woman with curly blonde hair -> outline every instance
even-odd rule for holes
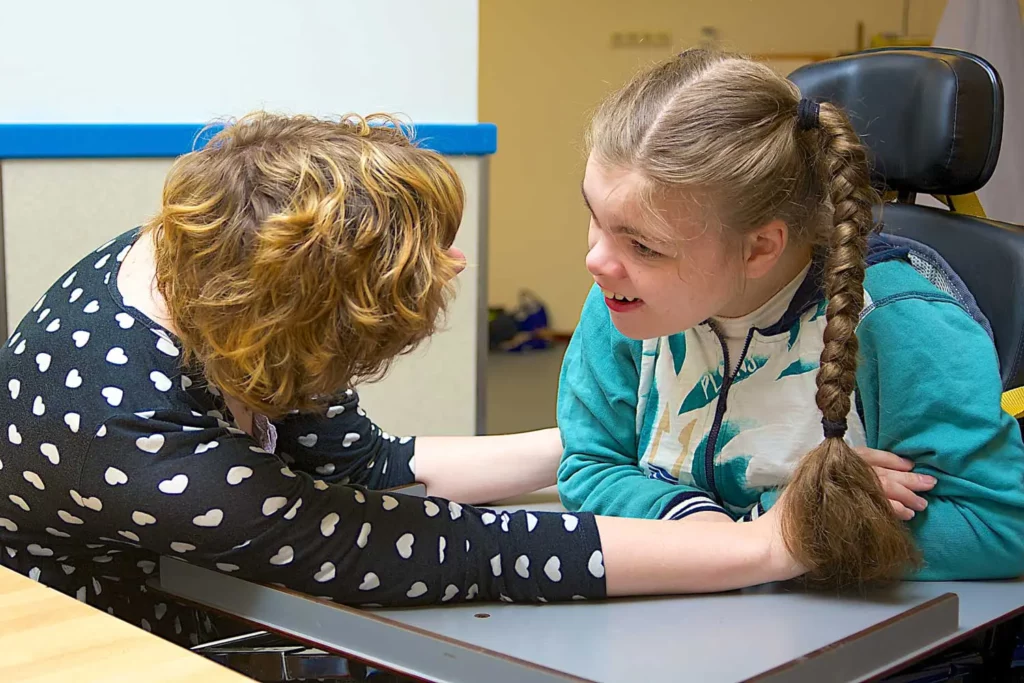
[[[335,121],[257,113],[223,129],[207,146],[177,159],[166,180],[160,211],[152,220],[91,252],[48,290],[0,352],[8,392],[0,396],[5,422],[0,442],[0,556],[4,565],[184,645],[214,636],[216,628],[197,610],[148,594],[145,584],[160,555],[350,604],[406,605],[474,600],[551,601],[612,595],[720,590],[795,576],[800,570],[780,541],[774,512],[749,525],[675,524],[578,514],[493,512],[469,506],[553,484],[560,448],[549,432],[497,437],[394,439],[377,428],[359,408],[354,386],[381,376],[393,360],[433,333],[465,257],[452,246],[463,211],[463,186],[441,155],[414,146],[398,125],[376,125],[355,116]],[[380,491],[415,481],[426,484],[426,499]]]

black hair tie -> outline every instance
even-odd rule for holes
[[[820,107],[819,103],[805,98],[801,98],[798,104],[797,111],[797,124],[799,129],[804,130],[817,129],[820,125],[819,117]]]
[[[824,430],[824,436],[826,439],[835,438],[843,438],[847,431],[847,424],[846,420],[838,421],[833,421],[823,418],[822,423]]]

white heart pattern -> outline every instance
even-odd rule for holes
[[[41,453],[49,460],[51,464],[56,465],[60,464],[60,455],[56,445],[49,443],[43,443],[40,447]]]
[[[30,569],[28,576],[32,580],[38,582],[41,575],[41,571],[38,567],[34,567]]]
[[[68,374],[65,381],[65,385],[67,388],[74,389],[79,388],[82,384],[82,377],[77,369],[72,369]]]
[[[329,538],[335,531],[337,523],[340,521],[340,516],[336,513],[331,512],[321,520],[320,528],[322,535]]]
[[[180,542],[171,542],[170,545],[171,550],[180,553],[184,553],[197,549],[194,545],[188,543]]]
[[[533,513],[526,513],[527,527],[528,532],[532,532],[536,527],[539,520]]]
[[[228,470],[226,479],[228,484],[234,486],[239,484],[244,480],[252,476],[254,471],[250,468],[245,466],[234,466]]]
[[[443,564],[445,560],[446,539],[443,535],[439,539],[439,563]]]
[[[104,475],[104,479],[108,485],[115,486],[125,484],[128,482],[128,476],[124,472],[117,468],[113,467],[108,467]]]
[[[573,515],[563,514],[562,516],[563,520],[563,524],[566,531],[572,533],[578,528],[579,518]]]
[[[80,501],[79,504],[83,507],[98,512],[102,510],[102,503],[100,499],[96,497],[80,497]]]
[[[356,544],[361,549],[367,547],[368,541],[372,528],[370,523],[367,522],[362,525]]]
[[[544,570],[545,575],[553,582],[560,582],[562,577],[561,570],[561,564],[560,560],[557,556],[553,556],[545,563]]]
[[[21,382],[17,379],[10,379],[8,385],[9,390],[12,400],[16,400],[20,394]]]
[[[165,438],[163,434],[154,434],[146,437],[140,437],[136,439],[136,446],[141,450],[153,454],[157,453],[163,446],[165,442]]]
[[[600,550],[595,550],[587,564],[587,568],[595,579],[604,579],[604,556]]]
[[[341,413],[345,410],[344,406],[340,405],[335,406],[331,406],[328,408],[327,415],[328,418],[332,418]]]
[[[180,494],[187,488],[188,482],[188,477],[183,474],[178,474],[168,480],[161,481],[157,488],[162,492],[169,495],[176,495]]]
[[[433,517],[437,516],[440,512],[439,506],[432,501],[426,500],[424,503],[425,511],[428,517]]]
[[[195,450],[195,454],[201,454],[218,447],[219,443],[217,441],[213,441],[208,443],[202,443],[197,446]]]
[[[400,537],[396,543],[396,548],[400,556],[404,559],[410,559],[413,553],[413,546],[415,542],[415,537],[410,533],[406,533]]]
[[[50,557],[54,555],[53,549],[43,547],[37,544],[29,544],[26,549],[28,553],[34,556],[45,557]]]
[[[8,437],[10,442],[15,445],[20,445],[22,442],[22,438],[15,424],[11,424],[8,428]]]
[[[316,467],[315,470],[319,474],[327,476],[333,474],[336,469],[334,463],[329,463]]]
[[[83,520],[71,514],[64,510],[58,510],[58,517],[63,521],[69,524],[80,525],[84,524]]]
[[[466,596],[466,600],[471,600],[475,598],[478,594],[479,590],[478,585],[475,583],[470,586],[467,592]]]
[[[117,365],[123,365],[128,362],[128,358],[123,348],[119,347],[114,347],[110,349],[106,355],[107,362]]]
[[[382,505],[383,509],[389,511],[397,508],[399,504],[398,500],[391,496],[387,495],[382,495]]]
[[[294,558],[294,549],[290,546],[287,545],[280,548],[278,552],[270,559],[270,563],[276,566],[283,566],[292,562]]]
[[[90,332],[83,330],[78,330],[72,334],[72,338],[77,348],[83,348],[88,342],[91,336]]]
[[[64,419],[65,423],[74,434],[79,432],[81,416],[77,413],[72,412],[65,414]]]
[[[66,289],[72,284],[78,272],[76,271],[70,274],[62,283],[62,287]]]
[[[112,407],[118,407],[123,399],[123,390],[116,387],[105,387],[101,392],[102,395]]]
[[[158,340],[156,345],[157,349],[166,355],[173,357],[177,357],[179,354],[178,348],[169,340],[161,336]]]
[[[76,288],[71,294],[69,299],[69,303],[73,303],[77,301],[82,295],[84,290],[81,288]]]
[[[10,532],[17,532],[19,528],[16,523],[6,518],[0,517],[0,528],[3,528]]]
[[[446,588],[444,594],[442,598],[442,602],[447,602],[454,598],[459,592],[459,588],[453,584],[449,584]]]
[[[522,579],[530,579],[529,566],[530,565],[529,558],[525,555],[521,555],[516,560],[514,567],[515,571]]]
[[[334,564],[330,562],[324,562],[321,566],[319,571],[314,576],[314,580],[321,583],[327,582],[335,578],[336,569]]]
[[[237,565],[226,563],[216,563],[216,568],[221,571],[231,573],[229,572],[237,571],[240,567]]]
[[[139,567],[146,575],[150,574],[154,571],[155,567],[155,562],[148,560],[142,560],[137,563],[137,567]]]
[[[49,353],[38,353],[35,359],[40,372],[45,372],[49,369],[52,359]]]
[[[154,610],[154,614],[157,620],[162,619],[166,615],[167,609],[167,605],[164,603],[160,603],[155,606]]]
[[[117,321],[120,328],[125,330],[129,329],[134,325],[135,321],[134,317],[125,312],[120,312],[115,316],[115,320]]]
[[[418,581],[412,585],[407,593],[407,597],[412,598],[417,598],[427,593],[428,589],[425,583]]]
[[[265,500],[262,506],[262,511],[265,516],[269,516],[281,509],[286,505],[288,501],[286,497],[280,496],[273,496],[275,497],[270,497]]]
[[[481,516],[481,520],[484,525],[488,526],[494,523],[497,519],[496,515],[491,512],[484,512]]]
[[[98,270],[103,268],[106,264],[110,257],[109,253],[103,256],[94,264],[94,268]]]
[[[51,333],[58,331],[60,328],[60,319],[58,318],[50,322],[46,328],[46,332]]]
[[[119,530],[117,533],[127,539],[137,543],[140,542],[140,537],[133,532],[124,530]]]
[[[51,311],[51,309],[50,308],[46,308],[38,317],[37,319],[37,323],[42,323],[44,319],[48,316]]]
[[[20,355],[25,352],[26,346],[26,340],[22,339],[18,344],[19,345],[15,348],[14,355]]]
[[[132,521],[139,526],[144,526],[154,524],[157,522],[156,518],[146,512],[134,511],[132,514]]]
[[[448,506],[450,514],[450,516],[453,521],[459,519],[462,513],[462,507],[460,504],[453,502],[449,502]]]
[[[30,508],[24,499],[19,496],[15,494],[10,494],[8,497],[11,502],[18,506],[27,512],[31,511]]]
[[[290,520],[294,519],[296,515],[298,510],[302,504],[302,500],[303,499],[299,498],[289,511],[282,517],[286,520]]]
[[[58,530],[51,527],[47,527],[46,532],[50,534],[59,538],[70,538],[70,534]]]
[[[492,572],[495,577],[500,577],[502,573],[501,556],[499,553],[490,559],[490,564]]]
[[[45,414],[46,407],[41,396],[37,396],[33,404],[33,414],[37,416],[41,416]]]
[[[157,390],[163,392],[169,391],[173,385],[170,379],[162,373],[158,371],[154,371],[150,373],[150,378]]]
[[[342,444],[344,448],[348,448],[352,446],[355,442],[359,441],[361,437],[359,433],[351,432],[346,434],[343,440]]]
[[[98,300],[93,300],[87,304],[83,310],[83,312],[87,314],[91,314],[96,313],[100,309]]]
[[[100,426],[96,434],[97,439],[98,438],[106,437],[107,429],[105,424]]]
[[[316,445],[318,440],[318,436],[314,433],[303,435],[298,437],[297,440],[303,447],[311,448]]]
[[[359,590],[364,591],[369,591],[378,588],[380,585],[379,577],[373,572],[368,572],[364,577],[362,582],[359,586]]]
[[[211,528],[219,526],[222,523],[224,515],[222,509],[211,509],[204,514],[193,518],[193,523],[197,526]]]

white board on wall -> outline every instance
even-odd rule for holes
[[[56,2],[0,2],[0,123],[56,122],[200,123],[261,108],[288,113],[306,113],[322,116],[383,111],[403,114],[414,121],[463,123],[477,121],[478,0],[391,0],[382,4],[350,0],[175,0],[171,2],[140,2],[136,0],[65,0]]]

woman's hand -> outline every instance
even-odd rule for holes
[[[863,447],[853,450],[874,469],[885,493],[898,517],[905,522],[915,517],[916,512],[923,511],[927,506],[927,501],[916,493],[929,491],[937,484],[934,477],[912,473],[913,462],[889,452]]]

